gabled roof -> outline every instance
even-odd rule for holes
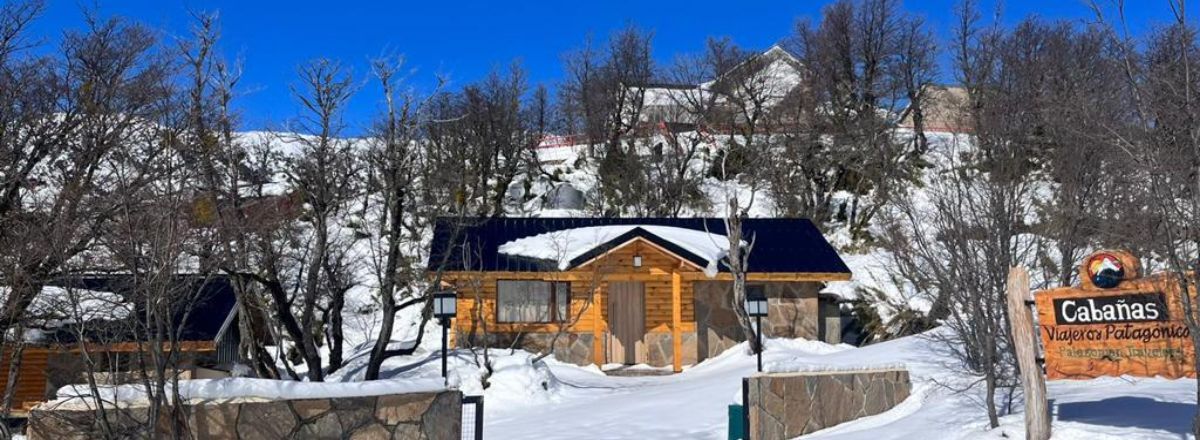
[[[553,265],[557,270],[569,270],[583,265],[613,250],[636,242],[645,242],[677,257],[712,276],[716,274],[720,263],[729,250],[728,237],[710,232],[672,226],[643,224],[591,226],[558,230],[520,238],[501,244],[496,251],[507,256],[542,261]]]
[[[488,271],[541,272],[561,270],[555,262],[503,254],[499,250],[500,245],[519,239],[556,231],[608,225],[655,225],[681,228],[721,235],[726,235],[724,221],[716,218],[470,218],[456,228],[454,219],[444,218],[436,222],[427,268],[435,271],[445,259],[445,271]],[[749,271],[756,273],[851,273],[844,262],[811,222],[806,219],[754,218],[743,221],[743,240],[754,245],[749,257]],[[571,260],[572,265],[586,261],[634,238],[642,238],[697,264],[705,259],[660,236],[648,233],[644,228],[634,228],[622,235],[600,244],[585,254]],[[729,272],[722,263],[718,271]]]
[[[176,310],[173,319],[175,328],[181,325],[180,341],[215,341],[226,322],[237,310],[237,300],[231,281],[225,276],[175,275],[171,281],[169,289],[182,295],[193,295],[194,302],[189,310]],[[95,274],[64,277],[51,282],[52,286],[114,293],[131,302],[136,312],[129,319],[143,319],[141,302],[129,299],[136,296],[136,283],[132,276],[125,274]],[[90,323],[89,328],[102,333],[93,336],[108,341],[129,340],[129,326],[121,320],[114,320],[107,323]],[[74,342],[75,332],[65,328],[53,335],[57,342]]]

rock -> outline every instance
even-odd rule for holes
[[[349,432],[360,428],[374,422],[375,419],[374,414],[377,397],[359,397],[355,398],[331,399],[332,408],[331,410],[336,416],[342,432]]]
[[[349,437],[350,440],[389,440],[393,435],[382,425],[376,423],[372,423],[351,433]]]
[[[431,394],[407,394],[403,395],[395,395],[379,396],[376,404],[375,417],[379,422],[389,426],[404,422],[413,422],[420,421],[423,414],[427,411],[435,396]]]
[[[887,403],[888,397],[886,393],[886,387],[883,379],[877,379],[871,381],[869,386],[865,394],[865,402],[863,408],[863,416],[875,415],[884,411],[890,407]]]
[[[327,413],[324,415],[310,420],[299,427],[297,433],[299,438],[311,438],[315,439],[334,438],[341,438],[343,431],[337,415],[333,413]]]
[[[233,404],[205,404],[195,406],[189,419],[189,425],[196,433],[197,438],[229,439],[236,438],[236,426],[241,406]]]
[[[462,416],[462,393],[457,391],[449,391],[438,394],[421,420],[421,430],[425,438],[432,440],[458,440],[461,432]]]
[[[242,404],[237,424],[237,433],[239,438],[290,438],[297,424],[296,416],[291,409],[286,401],[276,401],[272,402]]]
[[[89,439],[88,434],[94,417],[90,411],[46,411],[36,410],[31,412],[29,422],[29,439],[34,440],[62,440]]]
[[[417,424],[401,423],[403,424],[396,425],[391,438],[394,440],[422,440],[421,431],[421,426]]]
[[[309,399],[305,400],[299,400],[291,401],[292,408],[301,419],[312,419],[323,414],[331,408],[331,402],[327,399]]]

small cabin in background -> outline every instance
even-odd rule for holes
[[[45,287],[31,308],[30,315],[42,320],[42,329],[27,334],[20,358],[13,404],[16,414],[40,402],[54,398],[57,390],[63,385],[87,383],[85,357],[96,364],[92,370],[97,382],[103,384],[122,383],[139,379],[144,362],[151,365],[145,334],[147,328],[143,303],[138,300],[146,294],[132,276],[120,274],[102,274],[64,277]],[[178,332],[178,343],[173,347],[178,353],[177,368],[182,379],[227,377],[237,361],[241,339],[237,298],[230,280],[227,276],[178,275],[157,285],[157,294],[182,296],[191,299],[190,305],[171,311],[170,327],[162,330]],[[0,396],[5,392],[14,343],[8,340],[0,357]]]
[[[450,218],[437,222],[428,267],[432,271],[442,270],[442,282],[458,291],[457,317],[454,323],[455,344],[526,348],[532,351],[552,350],[559,360],[580,364],[646,364],[681,371],[682,367],[713,357],[745,339],[738,322],[732,292],[732,277],[724,263],[729,243],[723,220],[712,218],[478,218],[461,223]],[[835,297],[819,294],[826,282],[850,279],[850,270],[812,223],[805,219],[745,219],[742,245],[750,248],[746,289],[766,293],[771,309],[763,335],[840,342],[841,316]],[[560,327],[565,333],[549,347]]]
[[[958,86],[931,85],[924,88],[925,101],[922,108],[924,131],[931,132],[964,133],[971,131],[971,121],[969,107],[970,103],[968,90],[964,87]],[[899,123],[900,127],[915,128],[914,116],[912,111],[905,111]]]

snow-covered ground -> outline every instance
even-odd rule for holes
[[[458,351],[451,361],[451,384],[467,393],[485,395],[485,432],[488,439],[576,439],[583,435],[592,439],[726,439],[727,406],[740,400],[741,378],[755,373],[755,359],[740,346],[674,376],[616,377],[603,375],[597,367],[579,367],[549,359],[536,367],[529,363],[532,355],[524,351],[492,350],[496,368],[487,390],[480,388],[479,371],[468,351]],[[914,384],[912,397],[886,413],[829,428],[806,437],[821,439],[981,439],[1024,438],[1024,429],[1020,414],[1004,416],[1000,428],[989,431],[981,402],[982,388],[961,392],[955,390],[973,382],[973,378],[957,374],[935,340],[919,335],[859,348],[802,340],[768,339],[764,360],[768,370],[787,371],[866,368],[903,365],[910,370]],[[1056,439],[1187,439],[1196,403],[1194,380],[1111,378],[1086,381],[1057,381],[1049,383]],[[441,373],[438,351],[422,351],[414,356],[390,359],[385,366],[385,376],[398,380],[433,379]],[[361,373],[358,359],[338,377],[349,381]]]

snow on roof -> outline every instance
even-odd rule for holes
[[[719,269],[718,264],[727,254],[729,240],[726,236],[702,231],[677,227],[652,225],[633,224],[624,225],[594,226],[560,230],[521,238],[507,242],[499,246],[498,252],[502,254],[557,262],[558,270],[565,270],[571,267],[572,261],[601,246],[606,244],[623,235],[638,229],[666,241],[707,261],[703,272],[709,277],[715,277]]]
[[[98,319],[113,320],[125,319],[133,312],[132,305],[117,293],[77,288],[66,288],[55,286],[44,286],[41,291],[34,299],[28,311],[31,315],[43,320],[48,325],[58,325]]]

